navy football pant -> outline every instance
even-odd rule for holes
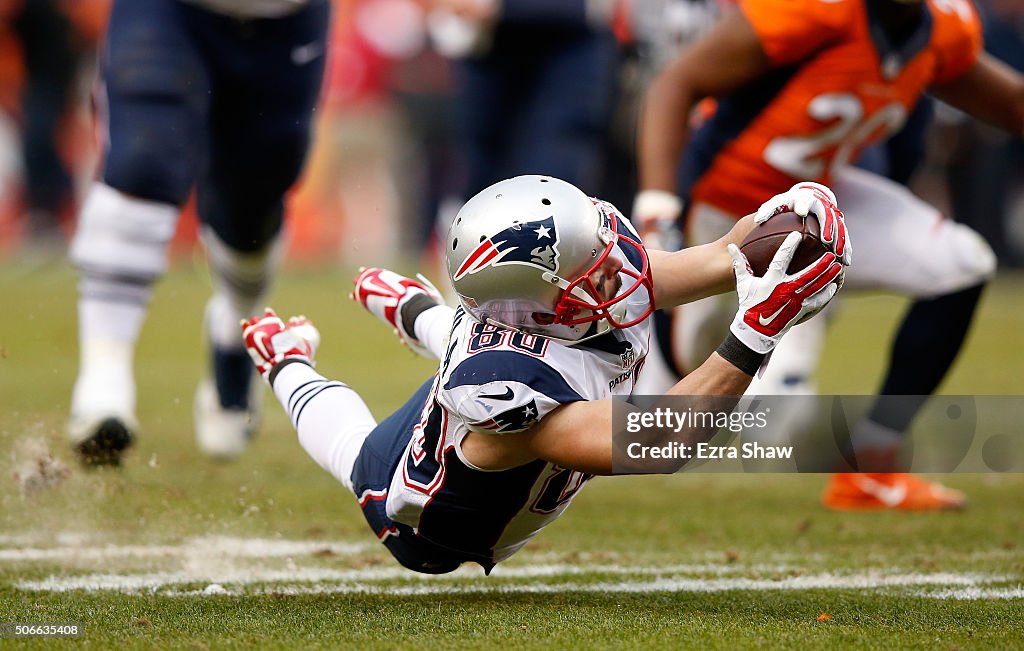
[[[313,114],[323,74],[330,6],[326,0],[318,0],[300,11],[278,19],[239,20],[192,6],[179,0],[115,0],[102,57],[108,136],[102,179],[107,185],[134,197],[182,206],[195,184],[200,218],[230,247],[244,252],[262,249],[281,229],[284,194],[298,176],[308,148]]]

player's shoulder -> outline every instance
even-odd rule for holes
[[[740,0],[740,7],[749,20],[757,26],[762,25],[781,25],[788,24],[797,27],[802,25],[828,29],[836,32],[850,30],[856,23],[856,18],[864,12],[862,0]]]
[[[864,10],[863,0],[740,0],[740,9],[752,27],[766,55],[775,66],[794,65],[806,59],[816,52],[832,44],[856,37],[856,26],[862,23]]]
[[[570,379],[579,371],[572,368],[573,359],[557,342],[471,321],[453,341],[450,361],[441,376],[438,397],[440,404],[460,419],[472,430],[503,434],[527,429],[559,405],[586,399]]]
[[[980,44],[982,37],[982,26],[980,17],[971,0],[928,0],[927,4],[933,23],[933,41],[941,46],[955,46],[962,43],[976,41]]]
[[[453,356],[452,362],[443,374],[441,390],[445,392],[458,392],[464,394],[468,392],[487,393],[492,391],[496,385],[520,385],[534,392],[542,393],[559,402],[566,402],[583,399],[568,379],[576,372],[571,366],[572,358],[558,353],[559,344],[540,337],[532,337],[504,329],[489,330],[485,328],[471,329],[467,340],[455,342],[462,350]]]

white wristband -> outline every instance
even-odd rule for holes
[[[651,189],[641,191],[635,196],[631,218],[639,224],[652,221],[663,222],[676,220],[681,215],[683,207],[681,199],[674,193],[662,190]]]

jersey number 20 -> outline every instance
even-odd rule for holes
[[[821,179],[828,167],[834,168],[848,164],[855,153],[877,132],[894,133],[904,124],[908,113],[902,104],[894,102],[885,105],[869,115],[865,115],[863,103],[856,95],[849,93],[827,93],[816,97],[808,104],[808,115],[817,120],[830,125],[816,133],[803,136],[781,136],[773,139],[764,149],[764,159],[774,168],[794,178],[805,179]]]

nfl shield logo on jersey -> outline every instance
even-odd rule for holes
[[[558,268],[558,237],[553,216],[542,220],[517,223],[484,240],[470,253],[454,275],[454,280],[458,280],[467,275],[475,273],[486,267],[508,264],[526,264],[533,265],[554,273]]]

